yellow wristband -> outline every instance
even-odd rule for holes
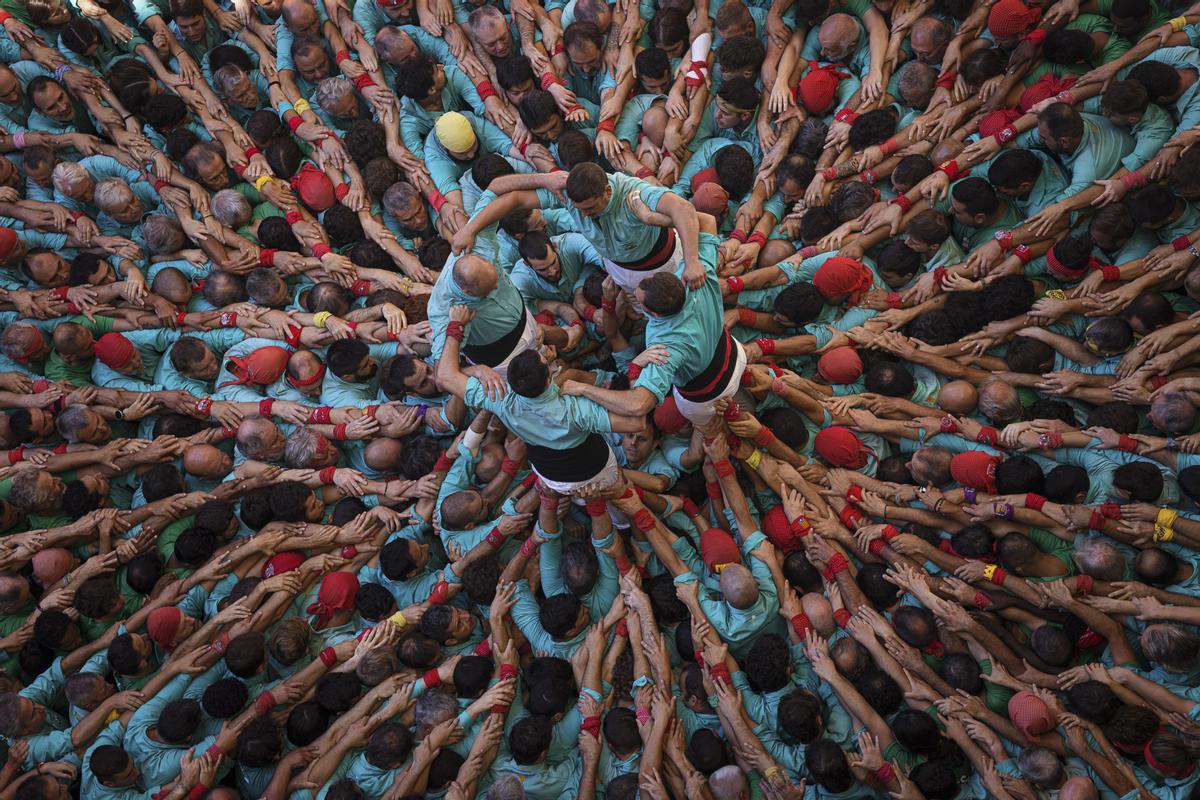
[[[318,328],[326,328],[327,320],[332,316],[332,312],[325,311],[314,314],[313,321]]]
[[[255,179],[254,184],[255,189],[261,193],[263,186],[267,184],[272,178],[266,174]]]
[[[390,617],[387,620],[401,629],[407,627],[408,622],[402,612],[398,611]]]
[[[1153,541],[1158,542],[1167,542],[1172,540],[1174,536],[1173,528],[1156,525],[1153,536]]]
[[[755,449],[750,456],[748,456],[743,462],[749,467],[757,471],[762,459],[762,451]]]
[[[1169,508],[1162,508],[1158,513],[1155,520],[1156,527],[1171,528],[1178,517],[1178,512]]]
[[[983,576],[985,580],[991,581],[998,567],[994,564],[989,564],[984,567],[983,572]]]
[[[1169,20],[1169,24],[1174,32],[1181,32],[1188,24],[1187,17],[1181,16]]]
[[[1051,299],[1060,300],[1068,300],[1067,292],[1059,289],[1052,289],[1045,292],[1044,296]]]
[[[300,99],[294,103],[292,108],[295,113],[299,115],[306,111],[310,110],[311,106],[308,101],[304,99]]]
[[[767,768],[764,773],[764,779],[769,781],[777,774],[782,770],[778,765],[774,765]]]

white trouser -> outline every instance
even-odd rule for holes
[[[604,490],[616,484],[620,473],[616,458],[610,446],[606,463],[599,473],[583,481],[559,481],[547,478],[537,471],[536,467],[532,467],[534,472],[538,474],[541,484],[560,494],[569,495],[587,489]]]
[[[507,367],[514,357],[529,349],[535,349],[538,345],[538,327],[530,314],[526,311],[524,322],[524,328],[520,338],[512,350],[499,364],[492,367],[502,378],[507,379]]]
[[[696,426],[703,426],[709,422],[715,414],[713,405],[717,400],[730,397],[737,392],[741,384],[741,377],[745,370],[747,363],[746,353],[741,343],[736,340],[731,340],[736,350],[736,363],[727,383],[718,395],[711,400],[699,403],[688,400],[682,396],[677,387],[673,391],[678,409],[682,415]]]
[[[646,277],[661,271],[669,271],[674,273],[682,258],[682,253],[680,243],[680,237],[676,234],[674,250],[669,260],[661,266],[648,270],[630,270],[623,267],[607,258],[603,259],[606,272],[612,277],[615,283],[632,297],[634,297],[636,288]]]

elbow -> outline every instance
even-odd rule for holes
[[[636,391],[637,397],[630,411],[630,416],[644,417],[652,412],[658,404],[655,395],[648,390],[640,389]]]

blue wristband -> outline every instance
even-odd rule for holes
[[[288,111],[293,111],[294,109],[292,104],[288,101],[285,100],[280,102],[278,110],[281,120],[284,114]]]

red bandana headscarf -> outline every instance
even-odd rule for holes
[[[847,295],[846,305],[855,305],[860,298],[872,286],[872,274],[869,268],[859,260],[836,256],[824,261],[813,276],[812,283],[826,300]]]
[[[290,354],[287,349],[277,346],[265,346],[257,349],[244,358],[230,356],[228,360],[234,364],[233,372],[237,379],[220,384],[217,389],[232,385],[254,384],[266,386],[278,380],[285,370]]]
[[[120,368],[129,362],[133,356],[134,348],[131,342],[122,334],[114,332],[109,332],[101,336],[93,345],[93,351],[100,362],[113,369]]]
[[[808,69],[799,82],[796,91],[796,99],[811,114],[824,115],[834,103],[839,85],[842,79],[850,77],[835,64],[819,66],[810,61]]]
[[[317,601],[306,608],[306,613],[315,616],[314,629],[319,630],[327,626],[336,612],[353,608],[359,585],[357,578],[352,573],[342,572],[334,572],[324,576],[318,593]]]

